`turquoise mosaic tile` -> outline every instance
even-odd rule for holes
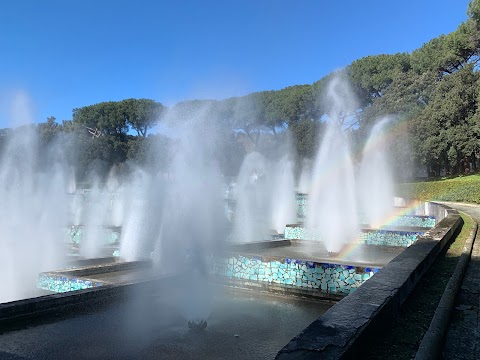
[[[395,226],[401,226],[422,227],[431,228],[436,225],[436,221],[435,217],[431,216],[422,216],[408,215],[403,216],[398,216],[394,219],[388,223],[388,225]]]
[[[375,231],[370,231],[362,232],[359,239],[368,245],[398,246],[403,247],[408,247],[417,241],[418,237],[424,233],[422,232],[412,232],[394,231],[379,230]]]
[[[69,243],[80,244],[82,239],[85,235],[86,230],[85,230],[84,226],[71,226],[65,229],[65,241]],[[102,235],[105,244],[113,245],[118,243],[120,239],[120,232],[114,230],[110,228],[104,227],[102,230]]]
[[[62,293],[71,291],[80,290],[91,288],[104,285],[103,283],[79,278],[70,277],[62,275],[46,273],[42,273],[38,275],[37,283],[37,287],[41,289],[46,290],[53,292]]]
[[[292,240],[293,239],[307,240],[311,240],[320,241],[321,239],[320,233],[318,231],[314,231],[306,229],[302,226],[286,226],[285,229],[284,234],[284,238]]]
[[[290,239],[288,240],[297,239],[305,239],[305,229],[304,227],[296,226],[286,226],[285,228],[284,235],[285,239]]]
[[[290,259],[288,258],[276,260],[265,260],[259,257],[248,257],[240,255],[236,255],[226,259],[213,259],[211,268],[211,272],[214,274],[244,281],[264,282],[270,284],[284,285],[312,289],[316,289],[326,293],[337,294],[347,294],[354,291],[377,272],[379,268],[358,267],[336,264],[320,263],[309,261]]]
[[[403,231],[381,230],[377,230],[373,231],[365,231],[359,232],[358,240],[368,245],[395,246],[408,247],[414,243],[424,232],[409,232]],[[284,233],[285,239],[293,240],[297,239],[304,240],[321,241],[320,233],[307,230],[300,226],[287,226]]]

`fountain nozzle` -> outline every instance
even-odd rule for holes
[[[207,321],[203,319],[199,320],[201,321],[188,321],[188,328],[192,330],[193,331],[200,331],[204,330],[207,326]]]

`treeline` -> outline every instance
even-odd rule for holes
[[[170,150],[173,140],[161,134],[151,134],[147,137],[131,135],[126,132],[111,134],[100,133],[99,129],[88,128],[72,120],[57,122],[55,117],[49,117],[45,123],[26,125],[12,129],[0,129],[0,157],[15,157],[19,161],[34,161],[31,165],[41,172],[51,166],[62,165],[71,169],[75,176],[77,182],[81,182],[94,180],[104,182],[112,171],[119,176],[129,174],[133,168],[138,166],[156,172],[166,169]],[[18,154],[18,141],[23,143],[22,151],[30,150],[24,154]]]
[[[480,155],[480,82],[478,68],[480,48],[480,0],[474,0],[469,4],[467,21],[459,25],[456,31],[433,39],[411,53],[369,56],[355,61],[343,70],[329,75],[312,84],[291,86],[277,91],[265,91],[223,100],[195,100],[181,102],[169,109],[154,100],[144,99],[131,99],[115,102],[106,102],[74,109],[72,119],[58,124],[53,117],[37,126],[42,144],[47,144],[62,134],[69,134],[72,150],[70,157],[77,169],[77,176],[82,179],[93,167],[105,175],[113,168],[126,171],[130,163],[146,165],[156,170],[165,169],[174,140],[163,135],[148,133],[160,122],[177,124],[196,117],[208,119],[221,134],[221,149],[217,155],[225,175],[235,175],[246,151],[257,150],[267,152],[276,144],[288,141],[285,130],[289,130],[297,159],[314,157],[325,124],[320,120],[334,110],[328,96],[329,84],[334,77],[341,78],[350,84],[350,90],[356,97],[346,100],[341,114],[336,114],[343,122],[343,127],[351,137],[355,148],[361,149],[369,131],[377,119],[387,115],[395,115],[397,119],[388,139],[390,148],[395,155],[393,162],[399,169],[405,168],[422,169],[430,175],[437,176],[443,173],[458,173],[478,170]],[[0,140],[9,132],[5,129],[0,135]],[[339,96],[348,97],[340,91]]]
[[[370,94],[370,99],[361,116],[361,127],[366,127],[376,117],[386,114],[399,114],[403,116],[404,125],[411,143],[411,156],[415,165],[424,167],[430,176],[438,176],[442,173],[455,174],[478,169],[480,130],[480,83],[478,69],[480,46],[480,0],[470,2],[468,10],[469,19],[458,27],[456,31],[433,39],[410,54],[383,55],[367,57],[356,61],[349,66],[348,71],[353,81]]]

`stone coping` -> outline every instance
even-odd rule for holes
[[[271,248],[283,246],[290,246],[292,242],[288,239],[282,239],[278,240],[271,240],[251,242],[241,243],[229,244],[226,248],[226,250],[231,252],[242,251],[255,251],[255,250]]]
[[[121,271],[144,268],[148,268],[152,266],[152,262],[148,260],[144,260],[140,261],[131,261],[129,262],[117,261],[109,263],[91,264],[86,264],[82,266],[69,269],[62,269],[54,271],[48,271],[47,274],[58,274],[70,276],[81,277],[103,273],[107,273]]]
[[[440,215],[443,210],[446,215],[435,227],[428,231],[416,242],[396,257],[374,276],[352,293],[336,304],[289,342],[277,355],[276,359],[343,359],[358,358],[358,354],[369,345],[368,339],[373,337],[384,329],[390,326],[398,315],[401,307],[419,280],[426,272],[437,256],[463,222],[458,212],[440,204],[431,203],[433,210]]]
[[[67,269],[78,268],[82,267],[93,266],[112,263],[118,262],[120,261],[118,258],[111,256],[107,257],[93,258],[92,259],[88,258],[89,259],[81,258],[77,258],[70,260],[69,260],[65,263]]]

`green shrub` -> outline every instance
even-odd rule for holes
[[[396,194],[402,197],[423,200],[454,201],[459,202],[480,203],[480,175],[470,175],[451,179],[399,184],[396,187]]]

